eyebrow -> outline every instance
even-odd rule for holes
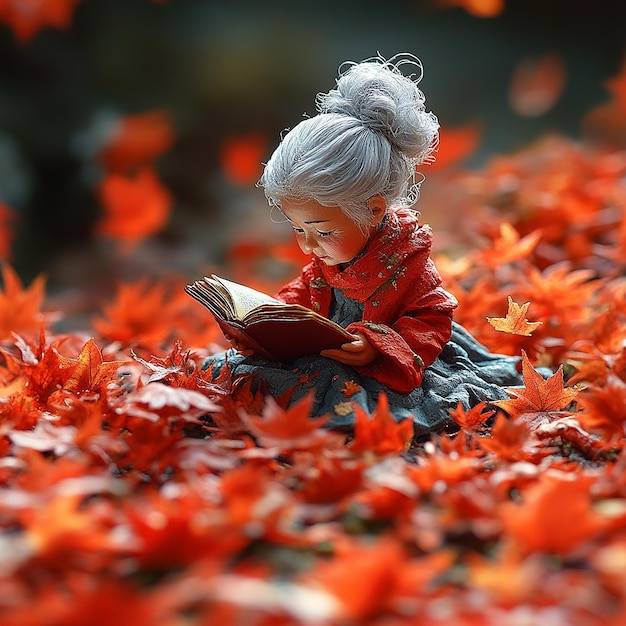
[[[311,224],[326,223],[330,220],[313,220],[309,221],[305,221],[304,224]],[[283,214],[288,221],[291,222],[293,221],[288,217],[288,216],[283,213]]]

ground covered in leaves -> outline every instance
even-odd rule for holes
[[[409,422],[394,423],[382,397],[373,416],[356,412],[354,433],[337,433],[324,428],[325,417],[311,418],[307,401],[286,410],[242,386],[235,397],[210,383],[198,366],[208,352],[220,349],[221,336],[205,310],[183,292],[184,277],[122,285],[85,330],[68,331],[62,315],[51,310],[43,278],[25,286],[5,264],[0,303],[0,622],[5,626],[137,626],[192,626],[206,624],[295,625],[512,624],[589,625],[626,622],[626,251],[626,152],[596,150],[553,136],[513,156],[496,158],[480,172],[457,174],[438,185],[457,197],[448,207],[466,240],[452,242],[435,260],[460,303],[457,319],[492,350],[521,356],[525,386],[509,390],[510,400],[452,412],[461,431],[416,442]],[[550,379],[538,375],[539,366],[552,368]]]

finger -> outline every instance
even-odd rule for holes
[[[327,349],[329,350],[324,350],[320,352],[320,355],[329,358],[336,360],[339,360],[342,356],[344,351],[341,349]]]
[[[365,346],[361,338],[354,341],[342,344],[341,349],[348,352],[358,352],[363,350]]]

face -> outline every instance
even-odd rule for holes
[[[303,203],[283,200],[281,204],[282,212],[290,223],[294,231],[296,239],[303,252],[314,255],[327,265],[336,265],[351,261],[362,251],[376,227],[379,220],[371,227],[364,230],[351,219],[344,214],[339,207],[326,207],[313,200],[309,200]]]

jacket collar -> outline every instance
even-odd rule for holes
[[[409,209],[389,210],[382,227],[372,236],[363,252],[347,266],[327,266],[317,261],[323,279],[332,287],[340,289],[349,297],[362,302],[386,283],[390,283],[408,271],[404,261],[417,250],[429,244],[429,240],[419,227],[417,213]]]

